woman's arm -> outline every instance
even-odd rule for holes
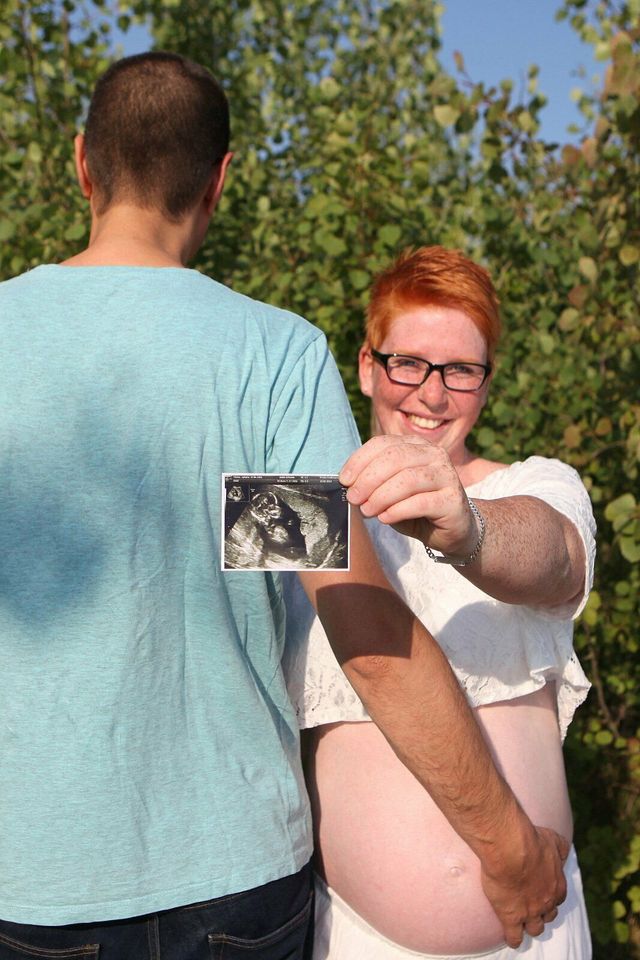
[[[472,554],[479,538],[479,523],[472,511],[456,470],[443,449],[419,438],[392,436],[380,436],[369,441],[348,460],[340,476],[349,489],[349,501],[359,506],[365,517],[373,516],[453,559],[464,560]],[[473,499],[485,519],[486,529],[483,544],[476,558],[469,565],[456,567],[459,573],[492,597],[508,603],[551,606],[570,603],[580,597],[584,588],[586,563],[583,540],[575,524],[548,503],[534,495],[518,495],[492,500]],[[588,496],[581,484],[576,484],[576,496],[584,496],[588,511]]]
[[[585,566],[584,546],[575,526],[562,514],[542,500],[531,496],[515,496],[494,500],[473,499],[486,522],[485,540],[476,561],[468,566],[458,568],[461,574],[490,596],[507,603],[533,605],[568,604],[580,598],[584,589]]]

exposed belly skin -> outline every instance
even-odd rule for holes
[[[321,871],[331,887],[374,927],[393,941],[416,951],[439,954],[477,952],[503,943],[502,930],[481,888],[479,861],[451,827],[420,785],[399,761],[373,723],[348,723],[325,726],[313,731],[313,748],[308,773]],[[549,684],[541,690],[516,700],[481,707],[475,712],[499,768],[534,824],[552,827],[571,841],[572,823],[556,714],[554,684]]]

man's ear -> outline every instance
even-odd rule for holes
[[[82,195],[89,200],[93,192],[93,185],[89,175],[86,158],[85,141],[83,134],[77,134],[74,140],[74,153],[76,174]]]
[[[217,164],[208,184],[204,197],[207,213],[212,215],[220,199],[222,192],[228,167],[233,157],[233,152],[227,152],[219,163]]]
[[[360,349],[358,358],[359,368],[359,377],[360,387],[363,394],[368,397],[372,397],[373,358],[371,357],[369,345],[365,343]]]

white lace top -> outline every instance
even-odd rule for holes
[[[576,708],[585,699],[590,685],[572,648],[573,620],[583,609],[592,583],[595,552],[595,524],[587,492],[576,470],[557,460],[534,456],[493,473],[467,489],[469,494],[486,500],[525,494],[542,499],[574,522],[584,542],[586,562],[584,595],[572,604],[533,607],[509,604],[493,599],[461,576],[453,567],[432,562],[419,541],[403,536],[375,520],[367,523],[389,580],[438,641],[473,707],[520,697],[542,687],[549,680],[556,680],[559,723],[563,738]],[[369,716],[338,665],[325,634],[295,575],[283,576],[287,614],[287,642],[283,664],[290,693],[301,729],[341,721],[367,721]]]

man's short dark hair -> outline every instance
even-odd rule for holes
[[[102,213],[115,201],[129,201],[146,208],[156,208],[176,223],[194,206],[218,162],[224,157],[229,145],[229,113],[227,99],[221,87],[209,71],[179,55],[163,52],[152,52],[120,59],[109,68],[97,83],[90,105],[85,134],[87,164],[96,194],[97,213]]]

